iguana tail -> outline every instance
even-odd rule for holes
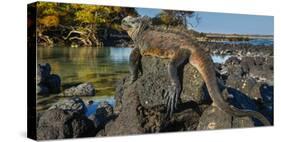
[[[253,117],[257,119],[263,123],[265,125],[271,125],[271,123],[260,113],[252,110],[240,109],[236,108],[233,106],[231,106],[223,99],[222,94],[219,88],[217,81],[214,64],[213,63],[211,58],[209,54],[201,50],[199,51],[193,51],[193,52],[190,57],[189,62],[200,72],[201,76],[205,82],[206,85],[208,89],[209,94],[212,100],[214,105],[215,105],[223,111],[232,115],[240,117],[247,116]]]

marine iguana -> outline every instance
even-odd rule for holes
[[[213,102],[212,105],[216,106],[223,111],[232,115],[240,117],[247,116],[253,117],[261,121],[265,125],[271,125],[269,121],[260,113],[252,110],[240,109],[234,107],[228,104],[224,99],[221,91],[218,85],[214,64],[209,54],[201,47],[197,45],[191,37],[184,34],[177,33],[173,32],[156,30],[149,24],[149,19],[145,17],[135,17],[127,16],[122,20],[121,25],[124,30],[125,30],[133,41],[135,46],[130,55],[130,62],[131,84],[138,78],[139,71],[142,73],[141,66],[141,56],[152,56],[166,59],[170,59],[168,66],[168,72],[171,82],[171,84],[168,89],[164,95],[165,100],[165,104],[167,107],[167,116],[171,116],[174,110],[177,106],[177,104],[180,98],[179,96],[182,89],[180,81],[178,74],[178,67],[188,62],[192,65],[198,70],[206,85],[210,96]]]

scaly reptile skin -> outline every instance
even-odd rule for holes
[[[171,85],[168,89],[164,96],[166,101],[167,113],[170,117],[177,105],[181,91],[181,85],[179,77],[177,68],[187,62],[194,66],[200,73],[208,89],[209,94],[212,100],[214,105],[221,109],[221,110],[234,116],[240,116],[238,117],[248,116],[256,118],[261,121],[265,125],[271,125],[269,121],[260,113],[252,110],[240,109],[234,107],[229,105],[223,98],[222,93],[219,89],[215,72],[215,68],[211,58],[209,54],[202,48],[197,45],[191,38],[185,34],[174,32],[170,32],[167,30],[157,30],[150,26],[148,18],[142,17],[136,17],[126,16],[122,21],[122,28],[127,31],[128,35],[131,37],[134,42],[135,46],[130,56],[130,61],[131,83],[132,83],[138,78],[138,74],[141,68],[140,65],[141,56],[152,56],[160,58],[170,59],[170,62],[168,66],[168,70],[169,76],[171,80]]]

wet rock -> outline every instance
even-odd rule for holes
[[[226,81],[226,86],[237,89],[238,90],[242,92],[246,95],[253,99],[260,99],[261,97],[261,95],[256,92],[252,92],[254,91],[258,91],[259,86],[261,86],[261,83],[256,82],[252,77],[241,77],[237,75],[230,75]]]
[[[60,92],[61,80],[59,76],[55,74],[51,74],[51,68],[50,64],[46,63],[47,64],[38,64],[37,67],[36,84],[36,93],[39,95],[48,95],[52,93],[58,93]]]
[[[40,140],[61,139],[67,138],[71,138],[86,137],[95,136],[96,132],[95,127],[91,120],[79,113],[75,113],[59,109],[54,109],[44,112],[40,118],[38,125],[37,132],[37,139]]]
[[[37,84],[44,83],[50,75],[51,71],[51,67],[50,64],[46,63],[47,64],[38,64],[37,67],[37,71],[36,82]]]
[[[67,99],[63,101],[60,101],[50,107],[49,110],[55,109],[59,109],[67,111],[80,113],[83,114],[85,113],[87,108],[86,107],[83,101],[83,100],[78,97],[72,97],[74,98]]]
[[[239,65],[240,63],[240,59],[236,58],[238,57],[233,56],[231,57],[225,61],[225,64],[228,65]]]
[[[254,122],[249,118],[247,117],[243,117],[237,118],[239,117],[233,117],[232,119],[232,116],[222,111],[218,108],[212,105],[205,110],[200,118],[199,123],[197,127],[197,130],[209,130],[218,129],[235,128],[252,127],[254,126]]]
[[[42,84],[37,84],[36,87],[36,94],[40,95],[44,95],[49,94],[49,88],[46,86]]]
[[[88,118],[93,121],[96,127],[99,128],[104,128],[105,124],[109,121],[114,117],[113,110],[113,108],[108,102],[104,101],[105,102],[101,102],[98,106],[96,110],[96,113],[89,116]]]
[[[242,92],[246,95],[255,100],[262,99],[260,91],[262,84],[267,84],[272,85],[273,81],[273,73],[272,62],[271,57],[263,58],[265,57],[243,57],[241,60],[240,64],[236,64],[234,65],[230,64],[226,64],[224,67],[228,72],[226,80],[225,78],[226,86],[237,89],[238,90]]]
[[[52,93],[59,93],[60,91],[61,81],[59,76],[54,74],[51,74],[47,79],[46,84],[49,89],[49,92]]]
[[[243,70],[248,71],[247,73],[252,77],[257,79],[257,80],[266,82],[267,83],[272,85],[273,83],[273,58],[271,57],[243,57],[241,61],[241,65],[243,69]]]
[[[262,100],[263,101],[259,102],[259,111],[263,113],[270,121],[273,125],[273,97],[274,91],[273,86],[271,86],[267,84],[262,84],[259,90],[260,90],[260,94],[262,95]]]
[[[88,83],[84,83],[77,86],[66,89],[61,93],[60,92],[59,96],[94,96],[95,94],[95,88],[92,83],[86,82]]]

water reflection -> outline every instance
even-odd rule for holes
[[[129,58],[129,56],[131,52],[132,48],[110,48],[110,57],[112,61],[119,62],[127,62]]]
[[[61,76],[62,81],[62,85],[63,89],[67,88],[71,86],[71,84],[76,84],[84,82],[92,82],[96,88],[99,93],[98,95],[113,95],[114,90],[114,86],[117,80],[119,80],[123,75],[128,73],[128,61],[131,50],[130,48],[38,48],[38,63],[49,63],[52,67],[52,72],[57,74]]]

